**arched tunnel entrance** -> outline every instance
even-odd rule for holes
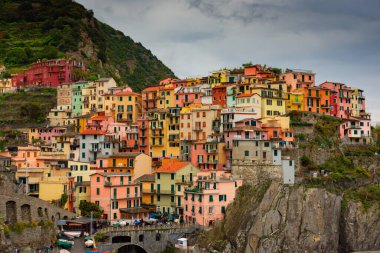
[[[137,245],[131,244],[130,245],[126,245],[118,249],[117,253],[146,253],[148,252],[141,247]]]

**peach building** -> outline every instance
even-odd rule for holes
[[[137,219],[144,218],[147,214],[147,210],[141,208],[140,198],[141,198],[139,183],[132,180],[133,175],[128,173],[102,173],[98,172],[91,175],[91,202],[92,202],[100,206],[103,211],[103,218],[108,220],[114,222],[120,219]]]
[[[229,173],[222,171],[215,171],[211,172],[198,172],[196,180],[191,187],[185,189],[184,194],[184,220],[189,223],[198,224],[202,226],[209,226],[213,225],[217,222],[223,220],[227,207],[235,198],[237,189],[243,184],[242,180],[238,179],[237,180],[233,179]]]
[[[285,73],[281,74],[279,79],[286,82],[286,84],[290,85],[291,89],[290,91],[293,91],[300,88],[310,87],[315,86],[315,73],[311,73],[313,72],[309,70],[306,70],[288,69]]]

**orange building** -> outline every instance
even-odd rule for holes
[[[322,114],[329,114],[330,108],[330,90],[326,88],[320,87],[313,86],[309,87],[305,87],[295,90],[295,92],[300,92],[304,94],[304,111],[305,111]]]

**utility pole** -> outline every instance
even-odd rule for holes
[[[91,215],[90,226],[90,237],[92,235],[93,229],[93,211],[91,211]]]

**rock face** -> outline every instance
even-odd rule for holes
[[[341,203],[341,198],[337,196],[320,189],[306,189],[302,187],[294,188],[283,187],[273,183],[265,195],[259,206],[258,211],[248,235],[248,243],[245,251],[254,253],[263,252],[337,252],[338,248],[339,234],[339,223]]]
[[[226,234],[227,242],[224,252],[268,253],[273,252],[346,252],[380,249],[380,238],[378,234],[380,227],[379,207],[375,205],[365,211],[360,203],[348,202],[346,206],[342,208],[342,197],[321,188],[306,188],[302,186],[286,187],[278,183],[272,182],[260,201],[247,208],[248,221],[236,230],[228,227],[234,217],[228,217],[229,210],[224,227],[224,231],[234,231],[234,233]]]
[[[378,206],[373,206],[367,210],[364,211],[362,205],[358,203],[350,202],[347,205],[347,206],[343,212],[342,226],[341,251],[344,252],[361,251],[370,250],[380,250],[380,238],[379,234],[380,228],[380,211]]]

